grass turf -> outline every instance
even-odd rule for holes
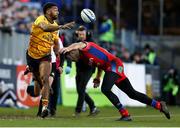
[[[119,114],[115,108],[113,107],[103,107],[99,108],[101,112],[100,113],[100,114],[94,117],[88,117],[88,112],[83,113],[79,116],[81,117],[73,117],[72,115],[74,111],[74,108],[70,107],[66,107],[58,106],[57,114],[56,117],[52,118],[41,119],[36,117],[37,108],[33,108],[26,110],[21,110],[9,108],[0,108],[0,127],[6,126],[9,127],[18,127],[23,126],[30,127],[34,126],[35,127],[84,127],[95,127],[93,126],[102,127],[156,127],[176,127],[180,126],[180,108],[178,107],[170,107],[169,109],[171,113],[171,118],[170,120],[166,119],[164,115],[158,111],[150,107],[144,108],[128,108],[133,120],[134,121],[130,122],[114,121],[119,118],[120,118]]]

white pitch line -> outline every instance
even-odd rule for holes
[[[140,118],[144,118],[157,117],[155,118],[159,117],[163,117],[165,115],[159,115],[161,114],[157,115],[141,115],[133,116],[131,117]],[[97,117],[94,119],[105,119],[116,118],[120,118],[122,116],[117,117],[119,116],[112,116],[110,117]],[[176,116],[180,116],[180,114],[174,114],[172,115],[171,113],[171,117],[174,116],[172,117]],[[92,119],[94,118],[89,118]]]

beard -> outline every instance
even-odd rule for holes
[[[51,14],[52,21],[53,20],[57,20],[58,19],[58,15],[55,15]]]

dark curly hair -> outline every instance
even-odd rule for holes
[[[54,6],[57,6],[57,4],[52,2],[47,2],[49,3],[44,4],[43,9],[43,13],[45,14],[47,10]]]

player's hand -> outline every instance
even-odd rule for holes
[[[65,48],[60,49],[60,54],[64,54],[70,51],[68,47],[63,47]]]
[[[62,48],[59,50],[60,54],[64,54],[64,51],[65,53],[67,48],[65,47],[63,48]]]
[[[94,84],[93,88],[94,87],[95,88],[99,87],[100,83],[100,79],[98,78],[94,78],[93,82]]]
[[[59,67],[58,70],[61,75],[63,72],[63,68],[61,67]]]
[[[70,22],[65,24],[60,27],[60,28],[65,29],[70,29],[74,27],[75,23],[74,21],[72,22]]]

